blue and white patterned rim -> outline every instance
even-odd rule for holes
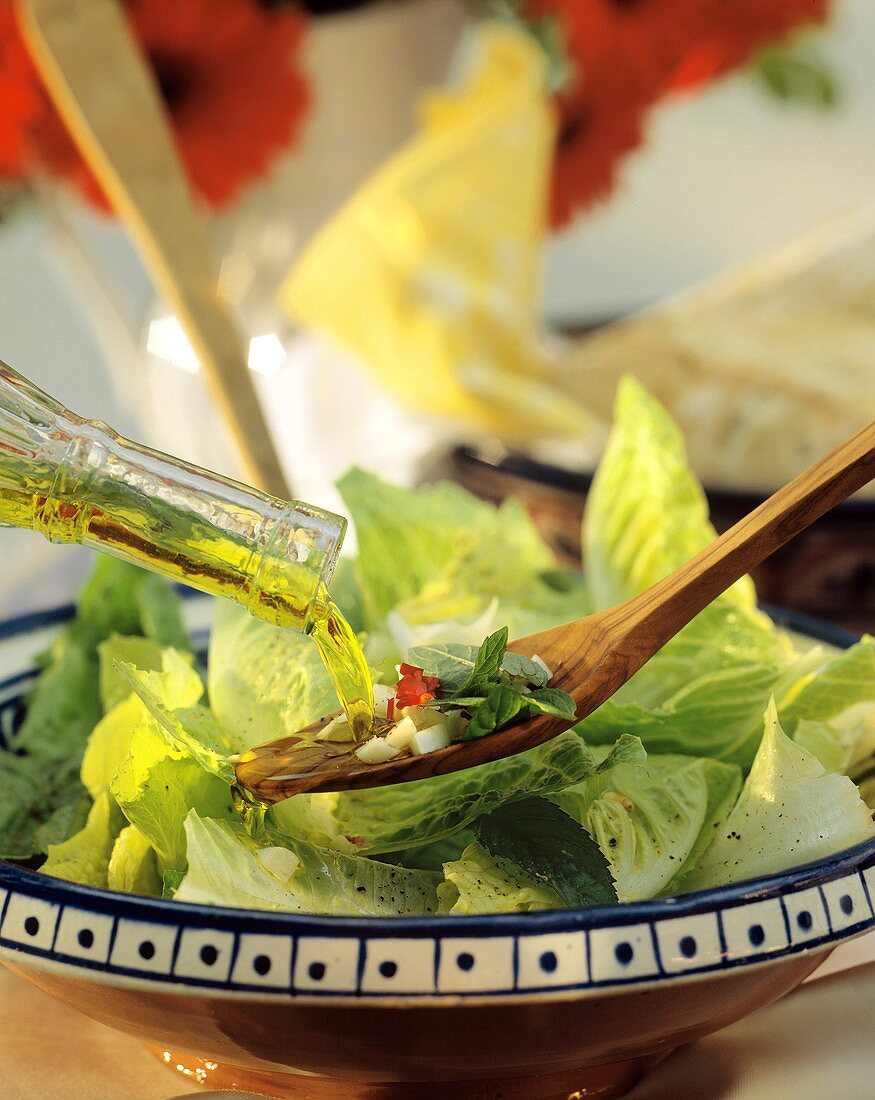
[[[197,906],[82,887],[0,862],[0,957],[109,983],[174,987],[189,993],[254,994],[301,998],[363,998],[390,1001],[591,995],[612,987],[690,979],[822,949],[875,927],[875,840],[831,857],[778,875],[674,898],[589,909],[487,917],[383,918],[321,917]],[[8,731],[34,673],[23,670],[0,682],[0,730]],[[57,611],[0,626],[0,640],[10,641],[65,618]],[[850,640],[820,625],[804,632],[836,645]],[[798,619],[776,616],[798,630]]]

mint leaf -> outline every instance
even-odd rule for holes
[[[536,712],[563,718],[573,721],[577,718],[575,701],[571,695],[559,689],[553,688],[541,688],[524,696],[524,702],[528,713]]]
[[[457,692],[471,679],[478,655],[478,648],[470,645],[450,643],[418,646],[411,649],[407,656],[408,663],[423,669],[426,674],[440,677],[442,692]]]
[[[502,672],[502,662],[506,653],[508,638],[508,628],[505,626],[487,637],[479,648],[473,669],[467,682],[458,690],[458,694],[478,694],[473,689],[492,683],[498,680]]]
[[[538,688],[544,687],[550,679],[550,670],[544,665],[536,662],[524,656],[511,652],[506,652],[502,662],[503,671],[512,677],[524,680],[527,685]]]
[[[422,645],[412,648],[407,655],[407,662],[423,669],[426,674],[438,676],[441,681],[441,689],[445,692],[458,692],[472,679],[479,651],[477,647],[455,643]],[[550,676],[549,671],[545,666],[526,657],[512,652],[505,652],[501,662],[501,670],[511,677],[525,681],[527,685],[538,688],[547,685]]]
[[[474,831],[480,844],[495,858],[509,860],[536,881],[553,889],[569,907],[590,907],[595,905],[616,903],[618,899],[607,861],[592,837],[572,818],[553,803],[541,798],[528,798],[502,807],[478,819],[474,825]]]
[[[528,697],[510,685],[499,683],[492,688],[474,712],[467,726],[456,740],[472,740],[493,732],[509,724],[520,714]]]

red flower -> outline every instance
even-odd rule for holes
[[[566,224],[576,211],[584,210],[606,196],[614,186],[621,159],[642,142],[647,115],[653,104],[670,90],[701,83],[743,64],[759,47],[778,39],[802,22],[823,22],[828,12],[829,0],[524,0],[525,11],[532,19],[558,19],[566,53],[573,69],[571,78],[558,97],[559,125],[550,217],[554,225]]]
[[[307,101],[306,84],[295,63],[305,21],[298,10],[288,5],[269,8],[254,0],[128,0],[125,5],[132,28],[150,62],[163,93],[180,154],[193,189],[212,206],[221,206],[233,199],[243,186],[264,174],[275,157],[290,147],[297,138]],[[105,198],[40,85],[37,74],[29,62],[12,19],[10,0],[0,0],[0,62],[4,71],[9,56],[15,65],[0,75],[0,93],[5,107],[10,89],[18,106],[0,125],[0,173],[26,175],[33,161],[68,179],[96,204],[106,207]]]
[[[764,2],[749,0],[723,0],[719,3],[701,3],[702,22],[697,41],[688,51],[668,82],[671,88],[695,88],[746,63],[759,48],[780,40],[799,26],[823,24],[829,16],[831,0],[771,0]]]

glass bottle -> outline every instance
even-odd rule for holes
[[[104,551],[216,596],[233,599],[264,620],[308,632],[324,610],[325,593],[346,528],[345,519],[299,501],[285,502],[125,439],[103,423],[78,417],[10,368],[0,362],[0,525],[34,529],[53,542],[76,542]]]

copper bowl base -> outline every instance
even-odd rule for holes
[[[577,1100],[618,1097],[628,1092],[644,1075],[670,1052],[665,1051],[620,1062],[551,1074],[487,1080],[396,1082],[365,1082],[304,1074],[259,1071],[255,1069],[214,1062],[148,1045],[148,1050],[166,1065],[192,1082],[214,1090],[244,1091],[289,1100],[395,1100],[551,1100]]]

